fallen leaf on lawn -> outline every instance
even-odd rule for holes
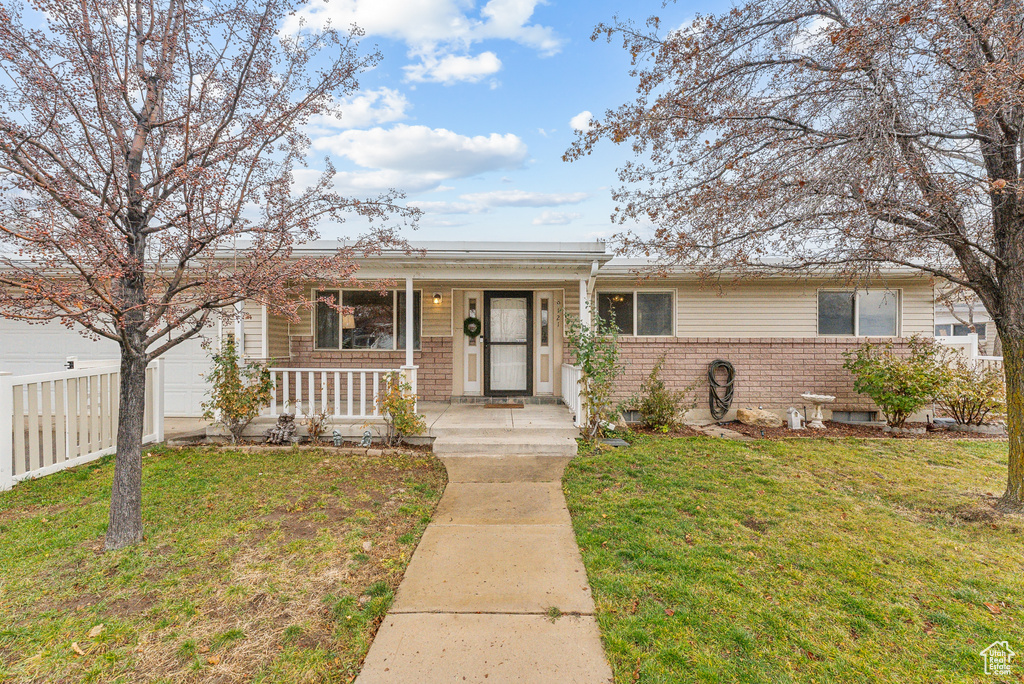
[[[85,655],[85,651],[79,646],[77,642],[73,642],[71,646],[73,651],[78,655],[83,656]]]
[[[219,655],[215,655],[213,656],[212,656],[207,659],[207,663],[211,665],[216,665],[220,662],[221,658]]]
[[[999,615],[1002,611],[1000,607],[994,604],[988,603],[983,603],[993,615]]]
[[[88,633],[88,638],[95,638],[99,636],[103,632],[104,628],[104,624],[101,623],[94,626]]]
[[[673,616],[675,611],[672,609],[665,609],[665,614],[669,616]]]

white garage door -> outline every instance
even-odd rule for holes
[[[74,329],[68,329],[58,323],[34,324],[0,318],[0,370],[19,375],[60,371],[68,356],[77,356],[81,361],[116,360],[119,356],[118,346],[108,339],[94,340],[84,337]],[[163,356],[165,367],[165,416],[199,416],[202,412],[200,405],[204,399],[207,386],[200,375],[209,371],[209,355],[203,348],[201,339],[191,339],[179,345]]]

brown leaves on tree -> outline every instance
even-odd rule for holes
[[[916,268],[973,291],[991,315],[1002,340],[1009,394],[1010,470],[1006,498],[1013,507],[1024,504],[1024,36],[1024,0],[926,0],[871,2],[864,0],[749,0],[724,14],[698,17],[690,25],[664,32],[623,19],[597,28],[600,35],[621,39],[626,51],[641,60],[634,68],[637,99],[604,114],[599,131],[580,136],[564,155],[569,161],[587,154],[600,140],[631,141],[638,160],[619,168],[615,221],[653,225],[652,230],[622,232],[615,240],[620,253],[653,256],[662,264],[692,268],[708,275],[739,269],[759,273],[783,270],[826,271],[862,280],[888,266]]]
[[[7,77],[0,86],[0,292],[0,315],[35,321],[56,320],[121,345],[122,367],[118,451],[107,547],[116,548],[142,540],[139,509],[141,420],[145,364],[200,332],[220,313],[231,319],[242,316],[235,306],[248,299],[266,306],[270,314],[296,319],[298,307],[309,304],[299,291],[304,280],[348,285],[355,274],[354,257],[405,244],[387,219],[414,220],[417,212],[400,206],[397,191],[362,200],[343,196],[334,189],[334,168],[302,174],[310,141],[302,129],[312,116],[336,114],[338,100],[358,89],[357,75],[378,62],[378,54],[359,50],[359,29],[281,31],[300,0],[142,0],[133,2],[31,0],[2,6],[0,65]],[[297,253],[296,248],[317,238],[321,222],[340,223],[353,214],[372,222],[364,235],[317,253]]]

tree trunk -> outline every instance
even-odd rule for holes
[[[105,545],[107,550],[114,550],[140,543],[143,538],[141,507],[142,474],[141,451],[144,427],[146,366],[147,361],[122,348],[117,441],[117,447],[108,526]]]
[[[999,331],[1002,343],[1004,370],[1006,383],[1006,403],[1009,446],[1007,490],[1003,496],[1003,503],[1010,507],[1019,508],[1024,504],[1024,336],[1008,331]]]

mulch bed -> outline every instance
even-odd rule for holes
[[[1006,439],[996,436],[954,431],[934,427],[924,423],[906,423],[907,428],[927,428],[925,434],[893,434],[885,432],[881,427],[840,423],[825,420],[825,429],[817,429],[791,430],[787,427],[775,428],[764,428],[746,425],[736,421],[719,424],[724,427],[754,438],[774,440],[790,438],[813,438],[817,437],[840,438],[847,437],[870,438],[963,440],[980,439]]]

